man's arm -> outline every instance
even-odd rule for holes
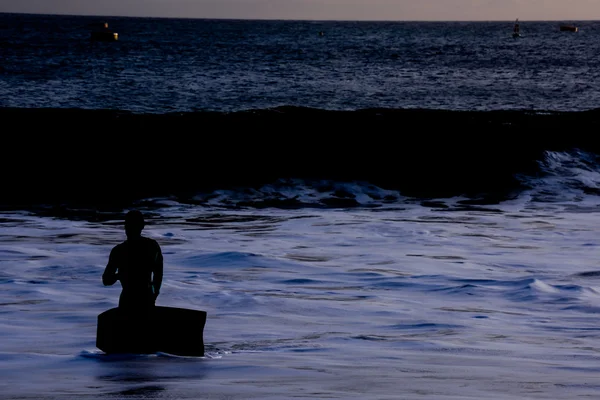
[[[156,251],[154,263],[152,285],[155,298],[159,295],[163,277],[163,257],[162,252],[160,246],[156,242]]]
[[[102,276],[102,281],[105,286],[113,285],[119,278],[117,271],[117,264],[115,261],[115,250],[114,247],[110,254],[108,263],[106,267]]]

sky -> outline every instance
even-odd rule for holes
[[[449,21],[509,21],[518,18],[522,21],[547,20],[567,21],[590,20],[600,20],[600,0],[0,0],[0,12],[83,15],[116,16],[208,18],[261,19],[334,20]]]

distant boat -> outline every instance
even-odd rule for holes
[[[515,38],[519,37],[521,36],[520,31],[520,27],[519,23],[518,18],[517,18],[514,25],[513,30],[512,36]]]
[[[574,32],[578,32],[578,27],[573,25],[565,24],[561,24],[559,30],[560,28],[560,31]]]
[[[108,23],[104,22],[99,24],[91,24],[92,28],[90,39],[96,41],[114,41],[118,40],[118,33],[108,29]]]

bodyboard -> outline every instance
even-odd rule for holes
[[[97,327],[96,346],[107,354],[123,353],[146,354],[161,352],[182,356],[204,356],[204,347],[203,332],[207,315],[205,311],[170,307],[155,306],[147,312],[133,313],[127,313],[117,307],[108,310],[98,315]]]

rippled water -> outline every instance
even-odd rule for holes
[[[41,16],[0,14],[0,51],[4,61],[0,69],[0,106],[37,108],[46,107],[107,108],[146,112],[209,110],[231,111],[288,105],[347,110],[375,107],[398,108],[427,108],[467,110],[530,109],[570,111],[596,108],[600,99],[595,83],[599,79],[600,25],[596,21],[581,21],[578,33],[560,32],[558,22],[521,22],[522,37],[516,40],[511,37],[513,22],[350,22],[250,21],[137,18],[103,18],[119,35],[119,41],[111,43],[89,42],[90,23],[98,23],[97,17]]]
[[[231,208],[163,202],[161,207],[146,210],[150,223],[144,232],[159,241],[165,255],[165,280],[158,305],[201,309],[209,313],[204,333],[206,357],[176,357],[167,354],[108,356],[95,348],[96,315],[118,303],[118,287],[102,287],[101,276],[110,248],[124,238],[119,216],[96,214],[94,218],[63,219],[20,212],[4,212],[0,221],[1,303],[0,346],[2,398],[32,398],[254,399],[324,398],[331,399],[468,399],[595,398],[600,392],[597,382],[600,328],[596,316],[600,309],[597,198],[592,196],[547,197],[541,202],[535,193],[555,189],[547,182],[544,188],[494,206],[469,206],[456,197],[427,204],[405,198],[377,208],[305,208],[296,210]]]

